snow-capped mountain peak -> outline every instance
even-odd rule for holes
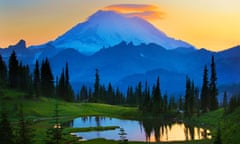
[[[89,17],[87,21],[78,24],[61,36],[51,43],[57,48],[72,48],[76,49],[81,52],[87,54],[91,54],[96,52],[100,50],[101,48],[106,47],[113,46],[123,41],[128,42],[126,43],[132,42],[136,45],[143,43],[155,43],[160,45],[168,49],[173,49],[179,47],[192,47],[191,45],[181,41],[170,38],[167,35],[160,31],[148,22],[138,17],[134,17],[130,18],[118,13],[111,11],[103,11],[101,10],[96,12],[96,13]]]

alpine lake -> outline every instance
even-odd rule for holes
[[[86,117],[82,117],[76,118],[64,124],[72,128],[83,128],[104,127],[108,127],[112,126],[116,128],[108,130],[96,130],[84,132],[74,132],[70,134],[75,136],[82,140],[87,140],[99,138],[103,138],[111,140],[120,140],[120,133],[121,133],[120,129],[124,130],[125,136],[128,141],[151,142],[161,142],[186,141],[206,139],[211,139],[212,137],[210,133],[210,130],[188,124],[180,120],[173,119],[171,120],[152,119],[136,120],[128,120],[115,118],[95,116],[90,116]]]

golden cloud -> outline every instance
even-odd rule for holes
[[[114,11],[125,15],[129,17],[138,17],[143,18],[143,19],[152,21],[153,20],[158,20],[163,18],[164,17],[164,13],[158,7],[154,5],[138,4],[120,4],[116,5],[111,5],[104,8],[101,10],[110,11]]]

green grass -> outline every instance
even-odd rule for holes
[[[27,94],[14,90],[2,90],[2,92],[0,100],[0,104],[5,106],[9,112],[10,118],[14,125],[17,119],[16,112],[18,109],[18,105],[22,103],[23,108],[26,118],[34,121],[33,129],[35,130],[35,136],[36,144],[43,144],[47,127],[48,128],[51,126],[50,121],[52,117],[55,105],[57,102],[59,105],[60,113],[61,117],[61,121],[65,122],[77,117],[84,116],[104,116],[120,118],[125,119],[139,119],[142,115],[137,108],[132,108],[120,106],[114,106],[105,104],[87,103],[71,103],[63,101],[50,98],[42,98],[29,100],[24,98]],[[240,139],[240,107],[233,112],[229,114],[224,114],[224,109],[218,109],[218,110],[203,114],[198,117],[194,116],[191,120],[194,124],[210,129],[214,138],[216,134],[217,128],[219,124],[221,128],[222,140],[224,144],[231,144],[238,143]],[[84,144],[89,144],[93,143],[96,144],[100,143],[109,144],[114,144],[119,143],[116,141],[101,139],[92,140],[80,142]],[[202,144],[212,143],[214,140],[200,140],[202,141],[197,141],[183,142],[189,144],[193,143]],[[66,129],[72,132],[77,131],[100,130],[100,128],[93,127],[95,128],[77,129]],[[129,142],[132,144],[141,144],[145,142]],[[74,139],[73,137],[67,136],[68,140]],[[171,143],[177,143],[176,141]]]

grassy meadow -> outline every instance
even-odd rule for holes
[[[45,136],[47,128],[51,127],[50,121],[52,118],[54,110],[54,107],[56,103],[59,105],[60,115],[60,121],[65,122],[71,120],[74,118],[82,116],[105,116],[126,119],[137,119],[141,118],[142,114],[136,107],[132,107],[114,106],[105,104],[87,103],[71,103],[51,98],[46,98],[42,97],[38,99],[29,99],[31,100],[25,98],[25,93],[13,90],[2,90],[0,99],[1,105],[5,106],[9,114],[9,117],[13,126],[16,125],[17,117],[16,112],[20,104],[22,104],[24,113],[26,118],[33,121],[33,126],[35,137],[35,142],[38,144],[44,143]],[[240,128],[240,108],[229,114],[225,114],[223,109],[218,109],[218,110],[203,114],[199,116],[195,116],[190,120],[194,123],[203,127],[208,128],[211,130],[213,136],[213,140],[205,140],[185,142],[186,144],[191,143],[197,144],[206,143],[212,143],[215,137],[218,126],[222,127],[221,128],[222,141],[227,144],[238,143],[240,136],[239,130]],[[115,126],[111,127],[94,127],[82,129],[75,129],[67,128],[63,131],[66,133],[66,138],[70,141],[76,139],[67,133],[78,131],[85,131],[104,130],[117,128]],[[97,139],[93,140],[79,142],[74,142],[72,143],[93,144],[116,144],[119,142],[115,141],[102,139]],[[140,144],[145,142],[128,142],[134,144]],[[174,143],[179,143],[177,142],[171,142]]]

